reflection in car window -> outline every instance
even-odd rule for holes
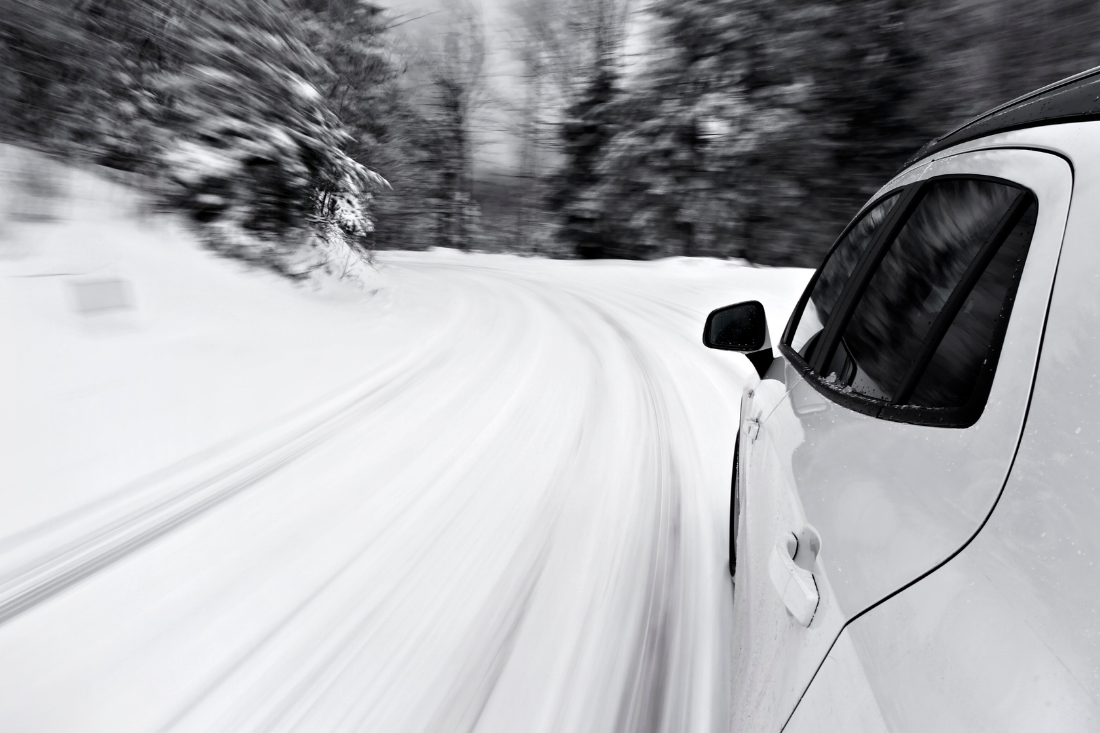
[[[940,343],[907,403],[914,405],[944,408],[964,406],[970,399],[983,366],[989,357],[995,333],[1007,320],[1010,314],[1013,294],[1031,241],[1038,209],[1033,199],[1031,205],[1001,246],[973,288]]]
[[[824,373],[829,381],[850,385],[851,392],[890,401],[919,353],[938,314],[983,245],[991,239],[1021,193],[1018,188],[983,180],[948,179],[931,183],[914,212],[904,225],[869,282],[846,327],[840,344]]]
[[[791,339],[791,345],[807,362],[811,360],[820,335],[847,281],[867,246],[898,200],[900,194],[894,194],[879,203],[867,212],[848,232],[837,245],[822,268]]]

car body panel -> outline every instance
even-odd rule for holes
[[[866,671],[854,646],[848,630],[843,630],[784,729],[784,733],[885,733],[890,730],[879,706]]]
[[[986,547],[979,549],[973,545],[943,567],[853,622],[841,635],[851,643],[874,700],[890,731],[897,733],[933,731],[1094,731],[1100,729],[1100,702],[1096,698],[1096,670],[1080,678],[1067,663],[1086,661],[1072,645],[1056,653],[1049,645],[1053,626],[1046,622],[1036,628],[1031,623],[1053,609],[1039,599],[1022,596],[1019,578],[1008,580],[990,574],[1011,569]],[[807,698],[819,697],[818,682],[826,689],[839,684],[828,677],[844,670],[830,669],[830,658],[810,687]],[[842,683],[847,689],[862,684],[858,677],[849,676]],[[845,732],[875,729],[844,727]],[[1071,632],[1077,643],[1089,641]],[[821,725],[818,730],[842,730]],[[1086,665],[1076,664],[1078,675]],[[848,655],[840,650],[838,661]]]
[[[1077,162],[1073,197],[1025,427],[1009,480],[985,526],[958,556],[933,573],[849,624],[841,638],[851,637],[850,651],[835,647],[805,696],[804,704],[839,686],[862,684],[858,681],[829,679],[854,665],[845,658],[854,649],[879,709],[893,731],[956,730],[1100,730],[1100,421],[1100,250],[1096,234],[1100,229],[1100,173],[1084,162],[1100,159],[1100,126],[1094,122],[1028,130],[1014,136],[1051,144],[1061,138],[1061,152]],[[824,714],[819,730],[839,730],[844,721],[818,706]]]
[[[791,485],[790,461],[781,459],[782,450],[801,439],[801,425],[784,413],[792,411],[786,383],[796,388],[803,383],[784,360],[778,359],[785,380],[764,379],[756,391],[783,395],[763,421],[755,440],[745,431],[741,437],[742,516],[734,599],[735,615],[739,622],[735,632],[733,721],[732,730],[779,730],[808,681],[803,670],[814,668],[825,655],[846,620],[834,601],[825,568],[817,561],[813,570],[820,601],[809,627],[804,627],[788,613],[769,576],[768,559],[777,539],[777,527],[799,527],[806,523],[805,514],[795,492],[759,490],[761,486]],[[800,643],[777,643],[794,638]]]
[[[1024,184],[1039,196],[1039,217],[986,410],[976,424],[963,430],[886,421],[857,413],[827,399],[783,358],[783,385],[767,386],[764,379],[758,389],[786,396],[762,418],[757,439],[746,444],[742,435],[742,527],[734,608],[740,625],[735,661],[733,710],[754,730],[780,730],[847,621],[942,562],[967,542],[989,513],[1007,477],[1024,420],[1048,297],[1058,259],[1073,183],[1072,169],[1062,158],[1032,151],[980,151],[942,158],[896,178],[892,186],[905,185],[917,174],[922,178],[957,173],[993,176]],[[778,537],[808,524],[818,529],[823,543],[813,571],[822,600],[810,627],[802,627],[787,612],[767,577],[768,560]]]

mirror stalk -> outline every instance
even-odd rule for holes
[[[745,354],[756,370],[762,380],[774,361],[774,356],[771,346],[766,347],[768,348],[758,351]]]

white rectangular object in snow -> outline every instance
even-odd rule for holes
[[[119,309],[127,309],[132,307],[133,303],[131,286],[127,281],[117,278],[89,281],[71,282],[75,300],[76,308],[79,313],[87,314]]]

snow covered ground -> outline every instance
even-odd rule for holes
[[[726,730],[732,599],[725,566],[731,456],[741,387],[755,377],[743,356],[706,350],[699,341],[704,317],[714,307],[754,297],[766,304],[775,337],[810,273],[683,258],[654,263],[581,263],[444,252],[386,253],[366,288],[315,293],[209,256],[168,221],[142,218],[136,196],[84,174],[58,170],[60,196],[45,211],[0,224],[0,730],[7,731],[456,731]],[[20,196],[18,181],[4,195],[9,203]]]

